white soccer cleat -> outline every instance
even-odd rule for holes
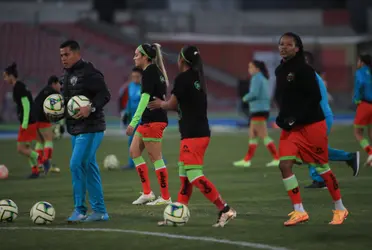
[[[223,227],[231,220],[237,217],[237,213],[234,209],[230,208],[229,211],[228,211],[224,213],[221,211],[219,214],[219,215],[217,222],[212,226],[215,227]]]
[[[172,203],[172,201],[170,197],[168,200],[163,199],[162,197],[158,197],[157,199],[151,202],[146,203],[146,205],[152,206],[159,205],[166,205]]]
[[[133,205],[142,205],[155,200],[155,195],[151,190],[151,193],[146,195],[142,192],[141,191],[141,196],[139,198],[132,202]]]

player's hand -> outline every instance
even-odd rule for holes
[[[151,110],[156,109],[160,109],[161,107],[162,102],[163,102],[162,100],[155,97],[154,96],[154,100],[150,102],[149,103],[147,107]]]
[[[126,135],[128,136],[132,136],[134,132],[134,128],[133,127],[129,125],[126,130]]]
[[[75,115],[74,116],[75,119],[87,118],[90,115],[91,111],[91,107],[89,104],[88,106],[80,107],[76,110],[80,111]]]

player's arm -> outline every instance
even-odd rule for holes
[[[142,92],[140,101],[135,113],[129,125],[132,127],[136,127],[138,124],[142,116],[142,115],[146,108],[148,104],[150,99],[150,95],[147,93],[143,93]]]
[[[355,76],[354,91],[353,99],[353,103],[358,104],[361,102],[362,98],[362,93],[363,85],[364,85],[362,80],[361,82],[361,76],[359,71],[357,71]]]
[[[173,111],[177,110],[178,104],[178,100],[176,95],[174,94],[172,94],[168,101],[162,101],[160,105],[160,109],[161,108],[165,110],[173,110]]]
[[[27,129],[28,127],[30,112],[30,106],[31,106],[29,101],[27,97],[28,96],[22,96],[21,99],[21,101],[23,109],[23,114],[22,125],[21,125],[23,129]]]
[[[242,98],[243,102],[249,102],[254,100],[257,99],[259,92],[260,84],[260,80],[256,78],[258,77],[253,77],[251,81],[250,89],[248,93]]]
[[[110,101],[111,97],[110,91],[108,89],[103,76],[100,72],[95,72],[86,77],[85,81],[86,81],[85,85],[88,90],[94,93],[95,93],[95,97],[91,100],[92,107],[96,109],[101,109]]]

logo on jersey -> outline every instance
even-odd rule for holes
[[[160,81],[163,83],[165,83],[165,79],[164,76],[160,76]]]
[[[199,81],[195,81],[194,83],[194,87],[198,90],[200,90],[201,86]]]
[[[287,80],[288,82],[292,82],[293,81],[295,77],[294,73],[290,72],[287,76]]]
[[[77,82],[78,78],[76,76],[72,76],[70,79],[70,82],[72,86],[75,86]]]

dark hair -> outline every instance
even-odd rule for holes
[[[193,46],[186,46],[182,48],[180,52],[180,56],[184,61],[193,71],[198,72],[199,76],[199,80],[202,88],[205,93],[207,92],[206,83],[205,84],[203,65],[202,59],[200,55],[200,53],[197,47]]]
[[[51,76],[50,76],[48,80],[48,84],[49,86],[53,84],[54,83],[55,83],[59,82],[59,78],[57,76],[53,75]]]
[[[6,74],[14,76],[16,78],[18,78],[18,74],[17,65],[14,61],[13,63],[4,69],[4,70],[6,73]]]
[[[304,55],[305,59],[310,66],[314,67],[315,60],[313,55],[312,53],[308,51],[304,51]]]
[[[134,67],[133,69],[132,67],[132,72],[136,72],[142,75],[143,71],[142,69],[138,67]]]
[[[280,37],[279,42],[280,43],[281,38],[285,36],[290,37],[292,37],[293,38],[295,42],[295,46],[300,49],[299,50],[296,54],[298,54],[302,56],[303,56],[304,50],[304,48],[303,43],[299,35],[296,34],[292,32],[287,32],[285,33]]]
[[[149,44],[150,43],[146,43],[139,45],[137,48],[144,57],[145,55],[148,59],[148,61],[154,61],[163,74],[167,87],[169,84],[169,82],[167,73],[164,64],[163,57],[161,49],[161,45],[157,43]]]
[[[78,42],[74,40],[68,40],[64,42],[60,45],[60,49],[68,47],[72,50],[70,51],[78,51],[80,50],[80,46]]]
[[[372,75],[372,59],[371,55],[367,54],[362,54],[364,55],[360,55],[359,58],[366,66],[368,66],[371,72]]]
[[[255,67],[259,69],[261,73],[265,76],[266,79],[269,79],[269,73],[265,63],[262,61],[257,60],[253,60],[252,63]]]

